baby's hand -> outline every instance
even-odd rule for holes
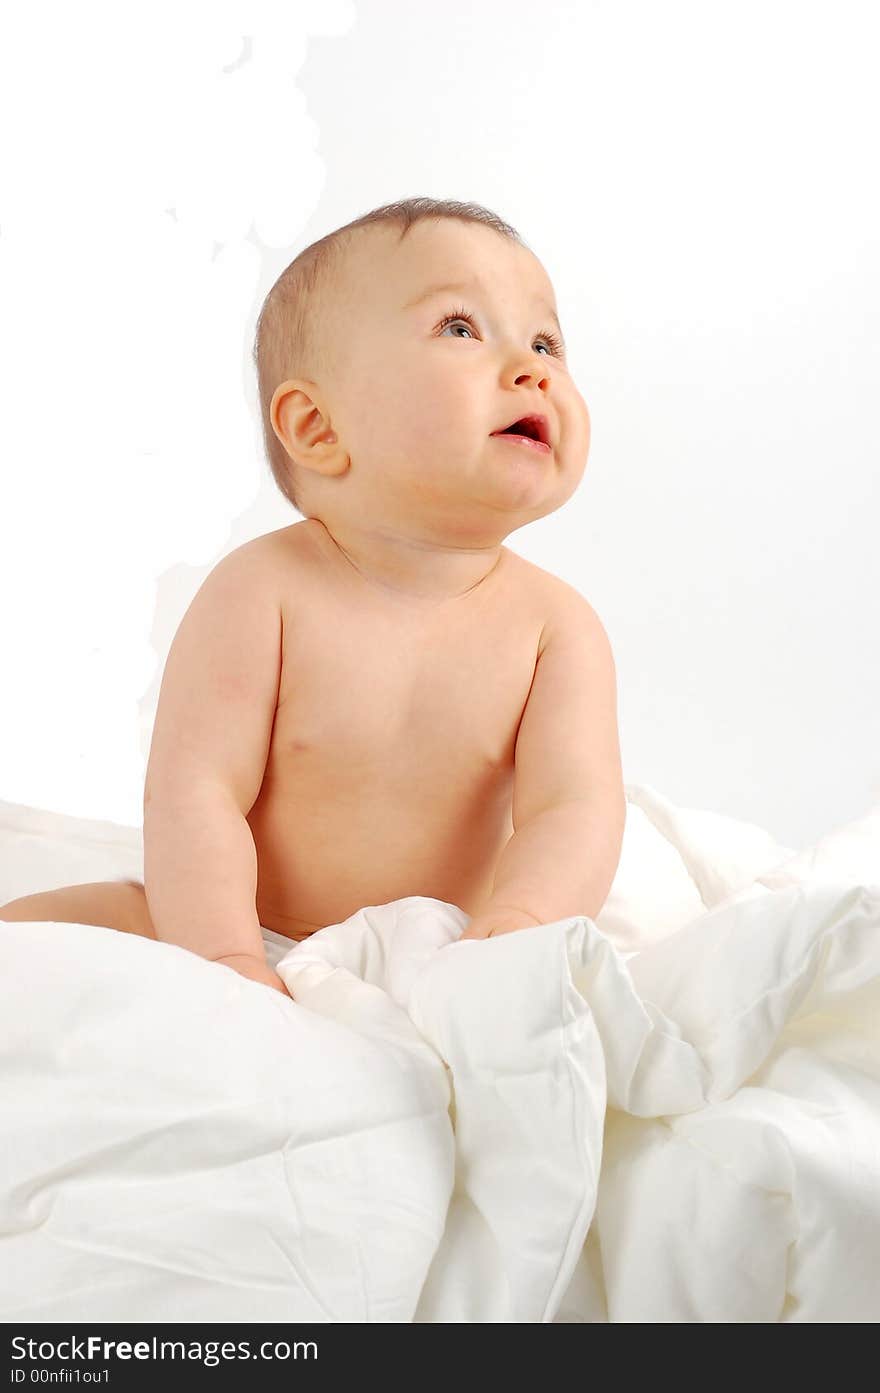
[[[242,954],[222,957],[214,960],[227,966],[247,978],[264,984],[284,994],[293,999],[283,980],[268,964],[265,960],[253,955]]]

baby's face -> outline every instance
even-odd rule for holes
[[[417,512],[474,539],[501,536],[560,507],[573,493],[584,472],[590,444],[590,414],[568,371],[551,282],[534,254],[483,226],[444,221],[418,223],[399,247],[393,237],[369,238],[354,271],[353,298],[346,301],[339,356],[341,369],[329,395],[333,427],[352,464],[333,501],[361,519],[401,522]],[[528,413],[546,416],[551,448],[544,452],[492,435]]]

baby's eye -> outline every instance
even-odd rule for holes
[[[472,317],[465,309],[461,309],[445,316],[437,327],[441,332],[450,325],[459,322],[464,322],[473,332],[475,325]],[[549,354],[544,356],[556,356],[561,358],[564,354],[564,346],[558,337],[550,331],[545,331],[537,337],[546,342],[549,347]]]

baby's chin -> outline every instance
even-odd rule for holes
[[[552,510],[552,499],[559,491],[559,479],[552,454],[544,455],[531,452],[526,447],[515,445],[505,449],[499,448],[494,458],[490,458],[478,476],[479,492],[487,491],[494,499],[503,499],[513,508]]]
[[[562,503],[560,478],[553,455],[527,454],[525,447],[494,448],[494,442],[490,448],[476,455],[438,460],[436,452],[409,471],[414,503],[434,508],[488,508],[495,512],[502,509],[516,519],[514,526],[554,511]]]

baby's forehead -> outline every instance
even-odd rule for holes
[[[478,292],[488,295],[504,295],[519,296],[526,301],[536,296],[548,301],[552,305],[555,299],[552,285],[546,278],[537,276],[525,277],[521,275],[507,278],[485,274],[481,269],[465,266],[439,274],[433,269],[418,280],[416,293],[408,303],[421,303],[433,294],[450,293],[464,294]]]
[[[424,257],[414,265],[403,268],[403,277],[414,294],[424,295],[433,288],[470,290],[496,294],[519,294],[526,298],[537,293],[554,300],[555,294],[551,279],[539,260],[527,250],[516,247],[506,256],[503,248],[489,256]]]
[[[529,249],[493,234],[488,238],[484,227],[476,239],[427,236],[409,245],[387,236],[364,238],[353,257],[347,260],[333,293],[335,313],[325,320],[327,333],[335,339],[366,341],[371,335],[433,311],[444,312],[443,298],[449,298],[445,310],[462,307],[478,314],[482,306],[504,305],[530,316],[546,317],[546,324],[562,333],[553,285],[543,265]]]
[[[537,295],[555,304],[555,292],[550,276],[539,259],[529,248],[482,226],[462,228],[459,224],[445,225],[441,219],[439,224],[411,229],[410,238],[402,242],[389,236],[365,237],[358,249],[358,269],[360,282],[386,300],[391,296],[406,303],[415,298],[422,299],[433,289],[448,288],[451,294],[455,290],[517,295],[527,298]]]
[[[555,312],[556,297],[552,284],[546,274],[505,273],[479,265],[458,262],[441,266],[432,265],[424,268],[420,274],[409,274],[398,279],[385,281],[379,292],[388,309],[394,312],[414,312],[423,307],[429,308],[432,302],[443,297],[455,297],[467,304],[467,297],[477,297],[481,302],[492,301],[523,305],[528,309],[542,309],[551,313]]]

